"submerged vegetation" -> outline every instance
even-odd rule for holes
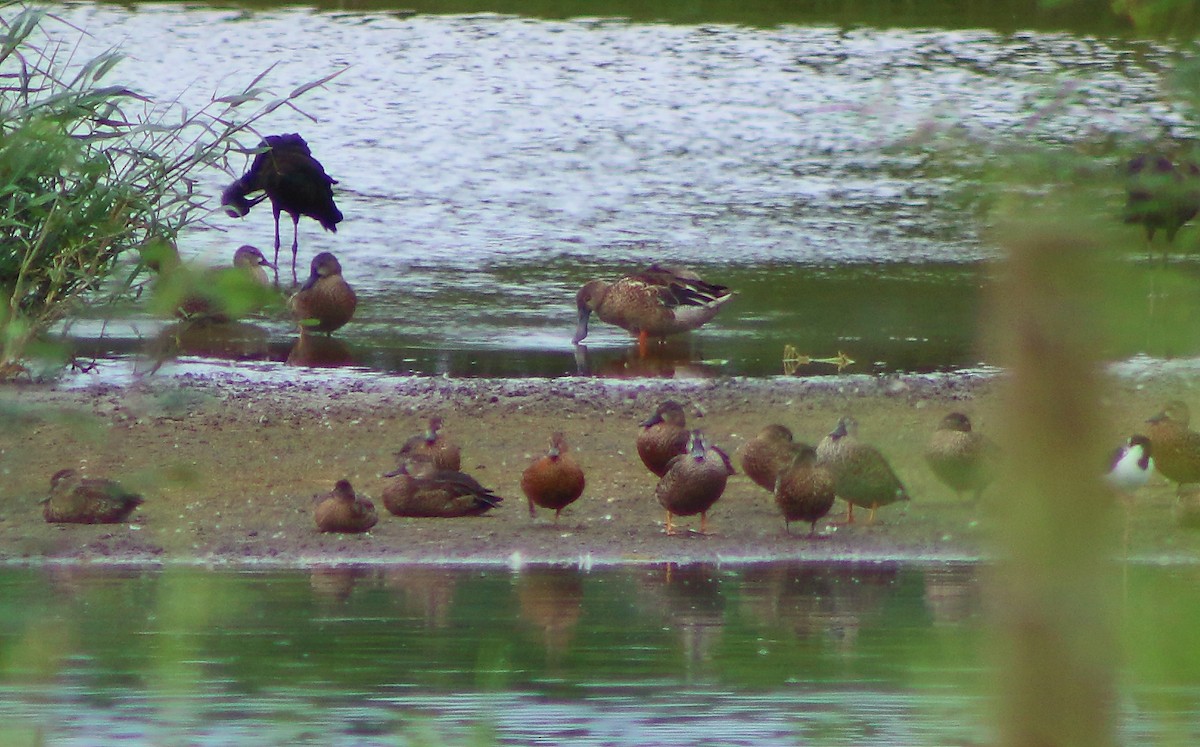
[[[279,98],[260,86],[270,67],[236,94],[212,97],[208,105],[193,113],[173,104],[159,105],[125,86],[108,82],[122,58],[114,49],[82,62],[73,59],[71,44],[45,32],[48,25],[66,25],[42,7],[0,1],[0,258],[0,374],[13,374],[28,357],[63,357],[53,348],[38,344],[46,330],[82,307],[103,304],[139,293],[146,256],[160,257],[172,252],[181,229],[204,219],[210,209],[194,188],[198,170],[213,168],[230,172],[229,155],[249,152],[258,142],[245,146],[240,140],[258,120],[330,78],[308,83]]]

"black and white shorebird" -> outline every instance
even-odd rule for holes
[[[1151,442],[1145,435],[1135,434],[1113,452],[1105,479],[1107,484],[1122,495],[1128,497],[1147,484],[1154,472],[1155,466],[1151,451]]]

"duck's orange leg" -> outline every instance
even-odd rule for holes
[[[672,519],[672,513],[668,510],[666,513],[666,519],[665,526],[667,535],[671,535],[675,534]]]
[[[701,516],[700,533],[705,536],[708,533],[707,528],[707,516],[706,512],[701,512]]]
[[[845,523],[850,524],[854,523],[853,511],[854,505],[847,501],[847,514]]]
[[[641,330],[638,335],[638,342],[639,356],[645,358],[648,352],[649,336],[647,330]]]
[[[875,514],[878,507],[877,503],[872,505],[869,515],[867,523],[869,525],[873,525],[875,520]]]

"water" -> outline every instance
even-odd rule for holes
[[[123,570],[76,567],[4,570],[0,575],[0,689],[4,742],[51,744],[386,744],[775,745],[886,745],[983,744],[993,739],[981,582],[976,567],[770,565],[729,568],[702,566],[613,569],[526,568],[518,572],[427,567],[319,568],[308,571]],[[1128,744],[1193,744],[1200,735],[1200,700],[1186,614],[1199,604],[1192,569],[1136,568],[1131,571],[1124,628],[1131,652],[1123,678],[1120,729]]]
[[[1036,13],[1022,2],[952,10],[942,22],[912,10],[865,3],[830,17],[781,7],[772,15],[715,2],[706,18],[665,7],[632,17],[605,17],[604,6],[527,5],[529,15],[397,13],[382,3],[354,3],[338,12],[289,7],[237,10],[173,4],[122,7],[76,2],[54,10],[89,33],[76,57],[117,45],[128,57],[114,76],[159,100],[199,109],[214,95],[238,91],[271,64],[267,84],[280,94],[339,69],[345,72],[299,101],[306,115],[283,107],[261,124],[264,133],[301,131],[338,184],[336,196],[346,219],[333,236],[307,220],[301,225],[300,273],[317,251],[335,251],[360,297],[358,316],[324,355],[293,354],[295,331],[286,319],[254,319],[253,341],[223,351],[187,343],[174,352],[273,363],[349,364],[389,372],[508,376],[779,374],[785,344],[813,357],[851,356],[855,372],[956,370],[978,365],[979,292],[997,248],[984,229],[998,153],[1034,144],[1090,154],[1097,221],[1115,223],[1120,191],[1105,180],[1115,160],[1113,145],[1187,130],[1183,111],[1160,97],[1160,76],[1174,52],[1168,45],[1122,38],[1106,13]],[[705,329],[680,338],[653,362],[639,361],[624,331],[595,324],[582,356],[571,348],[575,290],[589,278],[610,278],[660,259],[684,264],[740,293]],[[200,262],[223,265],[242,242],[270,248],[274,224],[263,206],[239,221],[214,208],[231,174],[199,174],[215,212],[180,238],[181,252]],[[137,308],[71,328],[84,355],[130,357],[163,335],[164,322]],[[1116,354],[1194,355],[1200,340],[1166,347],[1135,339]],[[1121,227],[1130,246],[1141,248],[1137,229]],[[1197,316],[1195,293],[1187,294],[1186,315]]]

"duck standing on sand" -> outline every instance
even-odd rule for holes
[[[686,426],[686,417],[682,406],[673,400],[666,400],[660,404],[652,415],[640,423],[642,429],[637,438],[636,445],[637,451],[643,463],[651,472],[660,477],[665,473],[669,462],[676,456],[687,452],[690,434]]]
[[[656,488],[656,497],[667,513],[665,527],[666,534],[674,535],[673,516],[690,516],[699,513],[701,517],[700,534],[707,534],[707,513],[723,493],[729,476],[735,473],[728,457],[722,450],[707,445],[700,430],[694,430],[690,435],[687,452],[676,456],[670,461]]]
[[[594,313],[604,322],[620,327],[638,336],[639,350],[645,354],[649,337],[659,338],[696,329],[711,320],[725,303],[732,299],[733,294],[727,287],[702,281],[695,273],[685,269],[654,264],[640,272],[622,277],[614,282],[591,280],[577,292],[578,323],[571,343],[578,344],[587,337],[590,314]]]
[[[1152,446],[1156,470],[1170,481],[1177,483],[1177,492],[1183,485],[1200,482],[1200,434],[1190,429],[1190,410],[1183,401],[1174,400],[1165,404],[1162,410],[1147,420],[1145,433]]]
[[[785,531],[790,534],[790,521],[801,520],[810,522],[810,537],[815,536],[817,521],[828,514],[834,503],[836,492],[834,476],[827,468],[818,463],[816,450],[807,444],[794,447],[791,462],[779,471],[774,489],[775,501],[785,519]]]
[[[133,511],[144,502],[142,497],[125,489],[118,483],[110,479],[85,477],[75,469],[63,469],[52,475],[50,491],[47,497],[42,499],[44,520],[51,523],[124,523]]]
[[[935,475],[961,498],[964,492],[971,491],[976,502],[993,479],[995,471],[996,445],[981,434],[973,430],[968,416],[959,412],[951,412],[944,417],[931,437],[925,452],[925,459]]]
[[[355,292],[342,276],[342,266],[332,253],[322,252],[312,260],[309,278],[291,298],[290,305],[293,315],[299,323],[301,333],[320,332],[330,334],[352,320],[357,304]]]
[[[758,434],[744,445],[741,451],[741,466],[744,473],[760,486],[769,491],[774,491],[780,470],[792,463],[797,449],[803,445],[795,442],[791,431],[783,425],[773,424],[762,428]]]
[[[556,432],[551,436],[549,449],[545,455],[537,459],[525,469],[522,475],[521,486],[528,500],[531,519],[536,516],[536,506],[555,510],[554,520],[557,525],[562,509],[574,502],[581,496],[585,487],[585,477],[582,469],[569,453],[565,435],[561,432]]]
[[[840,418],[835,429],[821,441],[817,448],[818,463],[829,469],[834,476],[837,495],[848,503],[846,523],[853,523],[853,509],[855,505],[870,509],[868,523],[873,523],[877,508],[896,502],[910,500],[906,490],[880,451],[872,446],[859,442],[857,438],[857,421],[848,416]]]
[[[366,532],[378,522],[378,516],[374,504],[368,499],[358,497],[348,480],[338,480],[332,491],[324,495],[314,510],[314,519],[319,532],[358,533]]]

